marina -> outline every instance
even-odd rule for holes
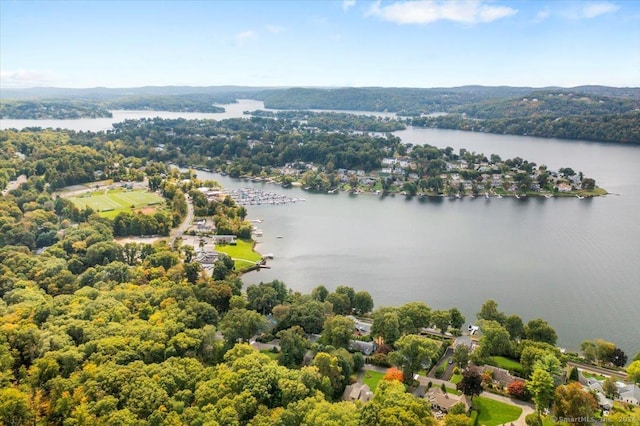
[[[227,195],[231,197],[237,204],[245,206],[252,205],[281,205],[306,201],[305,198],[295,197],[289,197],[285,195],[254,188],[244,188],[230,191]]]

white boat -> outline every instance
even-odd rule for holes
[[[498,194],[497,197],[498,198],[500,199],[503,198],[502,195]]]

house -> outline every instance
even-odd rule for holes
[[[373,393],[370,389],[368,385],[361,383],[353,383],[355,384],[346,386],[343,395],[343,401],[354,401],[359,400],[363,402],[369,402],[373,397]]]
[[[501,387],[506,387],[511,383],[517,380],[523,380],[519,378],[510,374],[508,370],[493,366],[489,365],[484,365],[482,366],[470,366],[469,368],[473,369],[481,375],[485,372],[490,372],[492,376],[494,384]]]
[[[586,387],[590,393],[594,394],[600,408],[606,410],[611,410],[613,406],[613,401],[605,396],[602,386],[601,382],[593,378],[587,378],[582,375],[582,372],[579,372],[579,381],[582,385]]]
[[[398,161],[394,158],[383,158],[382,160],[382,164],[385,165],[395,165],[397,162]]]
[[[196,256],[195,260],[204,266],[206,265],[210,265],[214,264],[217,259],[218,261],[219,253],[215,251],[201,249],[196,252]]]
[[[442,391],[441,387],[433,387],[426,392],[425,397],[430,403],[432,407],[443,412],[447,412],[455,405],[459,403],[463,403],[467,411],[470,406],[466,396],[463,394],[459,395],[451,394]]]
[[[235,235],[213,235],[212,237],[214,241],[214,244],[230,244],[232,245],[236,244],[236,240],[237,236]]]
[[[350,340],[348,348],[351,351],[357,351],[362,353],[367,356],[369,356],[373,354],[377,348],[376,342],[367,342],[355,340]]]
[[[619,396],[618,400],[638,406],[640,403],[640,387],[635,384],[628,384],[621,382],[617,382],[616,384],[618,388]]]

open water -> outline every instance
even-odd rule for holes
[[[342,284],[370,292],[377,306],[402,304],[414,300],[424,301],[435,309],[447,309],[456,305],[472,322],[485,299],[495,299],[503,312],[521,315],[525,321],[540,317],[548,321],[559,333],[559,345],[575,351],[584,339],[603,338],[618,344],[631,358],[640,348],[640,147],[609,144],[428,129],[411,128],[396,133],[403,141],[500,155],[504,159],[517,156],[556,169],[567,166],[583,172],[614,195],[587,200],[567,199],[451,199],[387,196],[311,193],[298,188],[283,189],[273,185],[244,181],[199,171],[200,177],[217,179],[227,188],[256,187],[307,201],[275,206],[248,206],[249,219],[264,219],[258,226],[265,232],[257,245],[259,252],[275,254],[269,269],[244,275],[245,284],[280,279],[295,291],[308,292],[321,283],[331,290]],[[262,102],[244,101],[226,106],[225,114],[197,114],[146,112],[116,112],[113,119],[99,123],[95,120],[56,120],[54,124],[29,120],[1,120],[0,128],[34,126],[72,128],[76,130],[103,130],[120,119],[145,117],[226,118],[242,116],[242,111],[262,108]]]

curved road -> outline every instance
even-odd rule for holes
[[[177,227],[171,230],[169,238],[169,246],[172,247],[174,243],[177,238],[182,236],[192,223],[194,218],[194,210],[192,202],[189,196],[185,196],[186,198],[188,209],[187,214],[185,218],[181,224]]]

